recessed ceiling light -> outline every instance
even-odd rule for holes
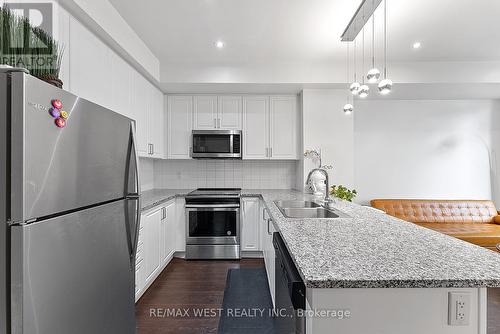
[[[219,42],[218,40],[215,44],[216,47],[220,49],[224,48],[225,44],[224,42],[219,40]]]
[[[412,46],[414,50],[415,49],[419,49],[421,47],[421,43],[417,41],[418,42],[414,42]]]

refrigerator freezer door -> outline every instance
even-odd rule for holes
[[[121,200],[93,208],[23,226],[12,226],[11,242],[12,246],[12,333],[19,334],[35,333],[42,334],[66,333],[77,334],[120,334],[135,333],[134,294],[134,264],[131,265],[126,226],[128,200]]]
[[[12,73],[11,85],[12,153],[12,221],[19,222],[60,213],[125,197],[127,193],[128,173],[131,144],[131,127],[133,123],[130,119],[23,73]],[[60,111],[67,111],[66,127],[59,128],[51,114],[52,100],[59,100],[63,103]]]

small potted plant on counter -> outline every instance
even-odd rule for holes
[[[342,185],[332,185],[330,189],[330,195],[336,198],[347,201],[352,202],[352,200],[356,197],[357,193],[356,189],[350,190]]]

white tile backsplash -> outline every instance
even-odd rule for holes
[[[297,161],[259,161],[237,160],[154,160],[154,188],[167,188],[176,189],[206,187],[237,187],[251,189],[290,189],[295,188],[296,183]]]
[[[151,189],[154,188],[154,160],[150,159],[140,158],[139,160],[141,189],[142,191],[146,191]]]

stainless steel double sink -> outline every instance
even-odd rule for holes
[[[342,212],[336,209],[332,208],[326,208],[315,202],[311,201],[303,201],[287,200],[285,201],[276,201],[274,202],[283,215],[287,218],[320,219],[350,218],[351,217]]]

